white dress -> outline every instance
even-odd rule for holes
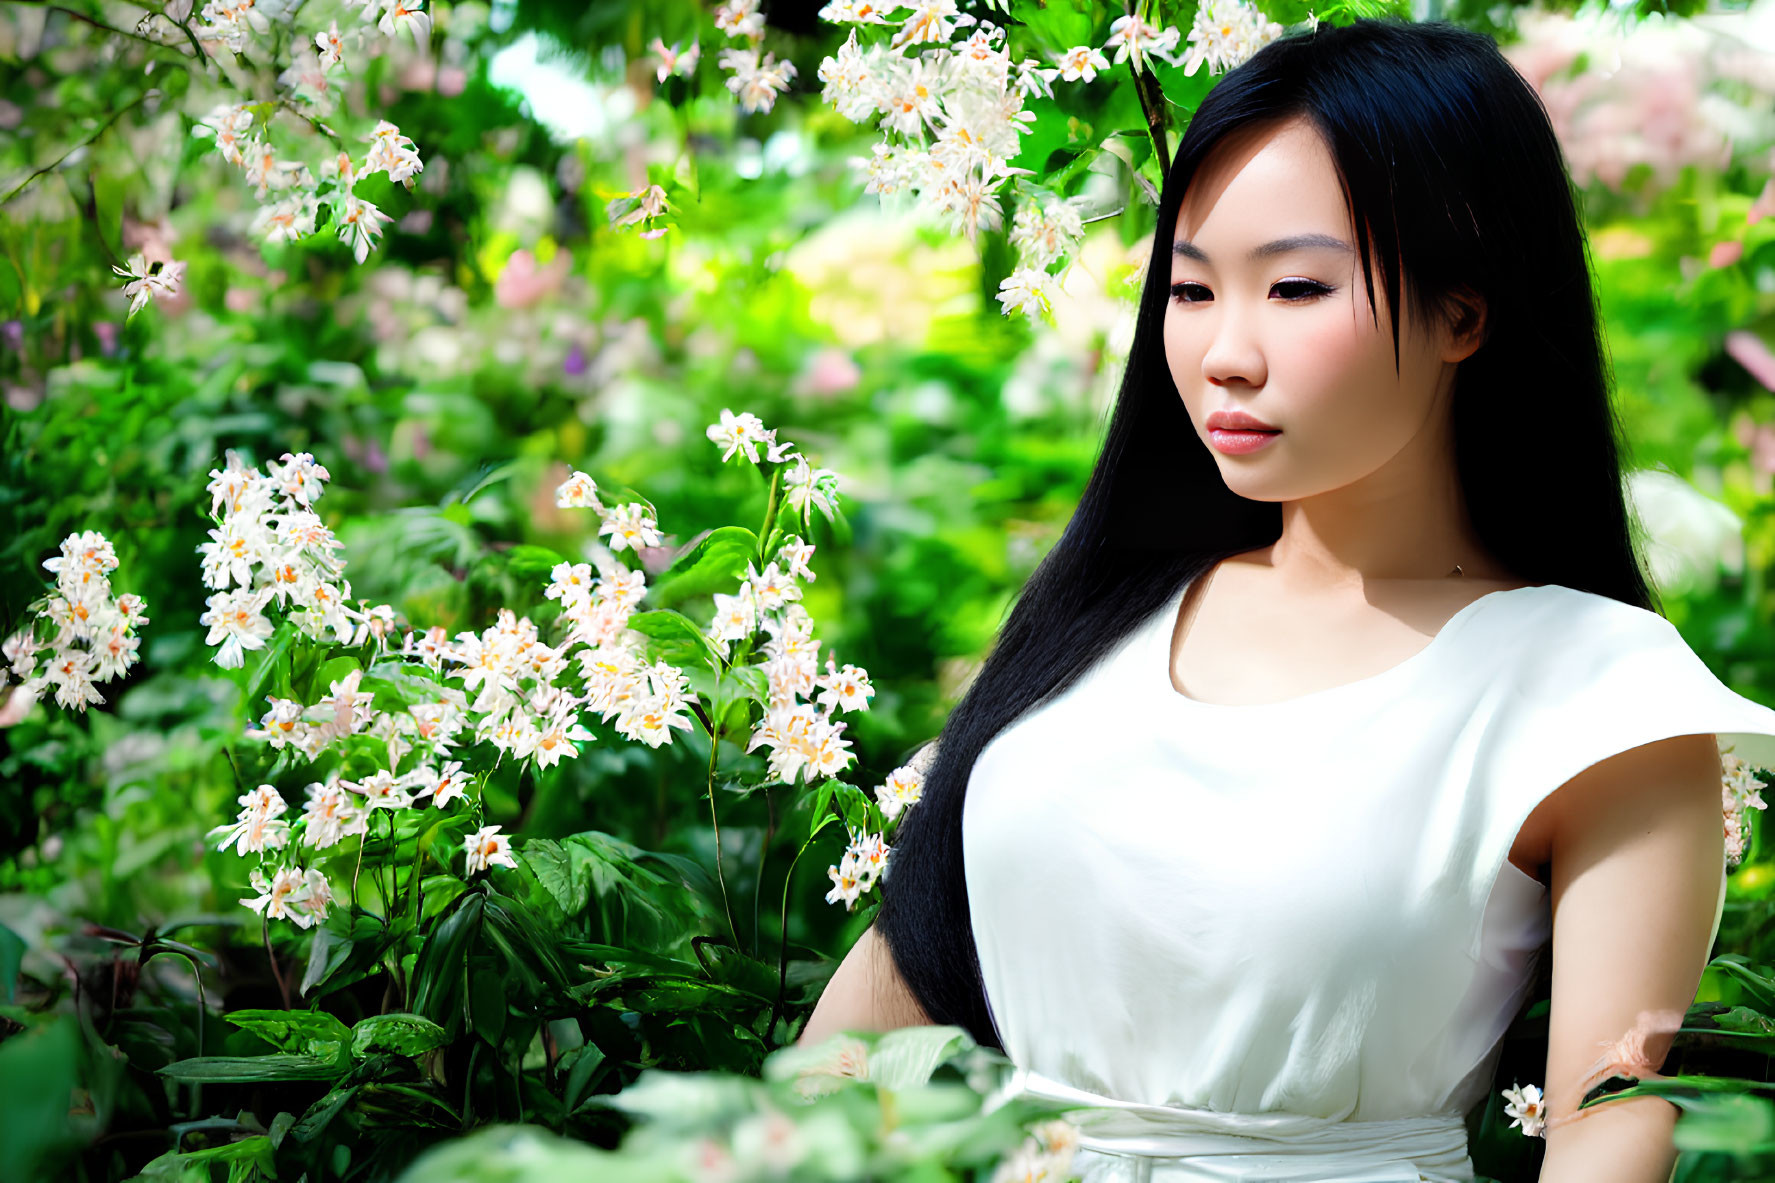
[[[1487,593],[1457,612],[1423,650],[1377,675],[1291,699],[1254,705],[1211,704],[1180,695],[1170,681],[1170,646],[1180,591],[1068,689],[999,734],[979,755],[964,802],[963,847],[972,923],[990,1012],[1016,1071],[1008,1090],[1093,1106],[1070,1116],[1084,1131],[1075,1168],[1087,1183],[1243,1179],[1381,1183],[1472,1179],[1463,1114],[1487,1095],[1504,1031],[1520,1008],[1551,931],[1549,891],[1506,858],[1536,803],[1586,767],[1620,751],[1668,737],[1705,732],[1756,765],[1775,764],[1775,712],[1725,688],[1663,616],[1592,593],[1547,584]]]

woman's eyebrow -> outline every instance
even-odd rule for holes
[[[1307,233],[1279,239],[1255,247],[1248,253],[1248,259],[1253,262],[1299,249],[1326,248],[1354,254],[1353,248],[1342,240],[1333,236],[1319,233]],[[1188,240],[1176,240],[1173,254],[1206,264],[1210,262],[1205,252]]]

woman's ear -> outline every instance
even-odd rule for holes
[[[1488,331],[1487,311],[1484,299],[1470,287],[1463,286],[1450,294],[1447,301],[1449,337],[1445,349],[1444,360],[1457,363],[1472,355],[1485,343]]]

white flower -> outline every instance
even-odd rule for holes
[[[389,0],[387,7],[378,23],[378,27],[385,35],[392,36],[402,29],[411,32],[416,45],[423,47],[429,42],[431,31],[431,16],[423,11],[423,0]]]
[[[647,506],[640,503],[628,503],[611,508],[603,520],[598,534],[611,536],[609,544],[611,550],[619,551],[625,548],[638,551],[642,546],[653,547],[661,545],[662,538],[657,529],[657,522],[650,516]]]
[[[272,708],[262,716],[258,728],[248,728],[244,733],[245,738],[267,741],[273,749],[279,750],[292,743],[299,747],[307,726],[302,719],[304,708],[302,704],[296,701],[267,696]]]
[[[574,470],[568,479],[556,489],[556,506],[562,508],[590,508],[602,514],[603,509],[596,496],[597,486],[592,477],[582,471]]]
[[[1511,1123],[1512,1127],[1520,1127],[1526,1137],[1544,1136],[1545,1116],[1544,1101],[1540,1087],[1531,1084],[1502,1090],[1502,1095],[1506,1101],[1505,1114],[1513,1119]]]
[[[1280,36],[1283,30],[1279,23],[1265,20],[1255,6],[1242,0],[1208,0],[1198,7],[1188,38],[1190,45],[1182,60],[1186,75],[1193,75],[1205,62],[1211,73],[1229,70],[1241,64],[1264,45]]]
[[[373,204],[358,198],[348,189],[336,205],[337,230],[340,241],[351,244],[354,257],[360,265],[364,262],[376,238],[381,235],[384,225],[394,219],[384,214]]]
[[[301,191],[275,202],[262,206],[255,215],[250,227],[253,232],[262,235],[270,243],[293,242],[313,233],[318,212],[318,202],[312,192]]]
[[[736,415],[728,407],[721,410],[719,422],[708,427],[705,433],[710,440],[723,448],[722,462],[725,462],[741,452],[753,465],[758,463],[758,446],[762,443],[774,442],[774,433],[768,430],[757,416],[747,411]]]
[[[727,88],[738,96],[742,111],[749,113],[771,111],[778,93],[787,91],[790,81],[796,76],[797,68],[790,60],[777,61],[774,54],[765,53],[761,64],[757,48],[744,49],[730,48],[722,51],[718,60],[721,68],[732,72],[734,76],[726,80]]]
[[[313,923],[313,918],[300,904],[308,889],[306,878],[300,870],[292,867],[279,868],[273,878],[268,882],[262,869],[255,868],[250,877],[250,886],[258,893],[256,897],[240,899],[240,903],[270,919],[291,919],[304,929]]]
[[[327,783],[311,783],[306,790],[308,800],[301,820],[304,824],[302,842],[319,850],[337,844],[344,836],[367,833],[367,813],[355,804],[340,782],[334,781]]]
[[[319,52],[319,59],[322,69],[329,70],[342,64],[343,44],[335,21],[330,22],[328,29],[315,35],[314,40]]]
[[[714,17],[717,28],[730,37],[743,37],[754,39],[762,37],[765,27],[765,18],[758,10],[760,0],[730,0],[717,8]]]
[[[163,261],[147,262],[142,252],[135,252],[129,257],[126,267],[112,266],[113,273],[129,278],[129,282],[124,285],[123,292],[130,302],[126,320],[131,319],[152,299],[174,296],[178,293],[185,269],[185,263],[181,261]]]
[[[1125,15],[1112,22],[1111,33],[1103,48],[1116,50],[1113,60],[1116,65],[1132,59],[1136,70],[1144,68],[1143,56],[1150,55],[1173,64],[1178,64],[1171,55],[1181,37],[1176,28],[1162,27],[1148,23],[1137,15]]]
[[[193,135],[213,137],[216,149],[229,164],[239,165],[243,163],[244,136],[252,127],[253,115],[248,104],[222,104],[214,109],[193,128]]]
[[[656,37],[648,48],[661,60],[656,72],[657,82],[663,83],[674,74],[689,78],[692,74],[700,53],[700,46],[695,40],[688,49],[681,51],[676,41],[669,48],[664,45],[662,39]]]
[[[801,599],[801,590],[792,577],[780,571],[776,562],[772,560],[761,573],[749,561],[745,577],[760,612],[769,612],[778,610],[788,602]]]
[[[438,770],[425,765],[408,775],[422,787],[414,795],[415,799],[431,796],[433,806],[444,809],[451,801],[465,796],[469,778],[463,771],[461,761],[451,761]]]
[[[832,471],[811,466],[804,457],[797,457],[795,464],[784,472],[783,479],[784,500],[789,507],[806,519],[812,507],[818,507],[829,520],[837,513],[838,474]]]
[[[379,808],[391,810],[406,808],[413,804],[413,798],[398,779],[389,770],[379,769],[359,782],[344,780],[339,781],[340,786],[358,794],[365,799],[365,810],[371,810]]]
[[[284,847],[288,842],[289,823],[279,820],[287,808],[287,804],[271,785],[262,785],[236,799],[241,808],[234,824],[214,828],[209,833],[210,838],[222,836],[216,850],[223,850],[233,843],[239,856]]]
[[[1079,45],[1055,57],[1060,69],[1060,78],[1067,82],[1077,81],[1092,82],[1098,72],[1110,70],[1110,63],[1100,50],[1091,46]]]
[[[955,28],[975,24],[975,18],[959,13],[956,0],[913,0],[896,6],[911,8],[913,13],[903,21],[900,29],[891,42],[892,47],[897,49],[909,44],[947,42]]]
[[[886,24],[882,7],[867,0],[830,0],[817,14],[818,19],[831,23],[853,23]]]
[[[791,578],[804,579],[810,582],[815,581],[817,577],[808,564],[816,549],[813,544],[804,542],[798,535],[788,535],[779,546],[778,558],[786,564],[788,574]]]
[[[411,139],[401,134],[397,126],[386,120],[380,120],[367,139],[372,145],[366,156],[361,175],[367,176],[379,171],[386,172],[391,182],[401,183],[423,170],[423,164]]]
[[[894,770],[882,785],[876,788],[875,795],[884,819],[892,822],[907,808],[921,800],[925,774],[910,764]]]
[[[1022,268],[1042,271],[1078,246],[1083,237],[1084,225],[1078,208],[1072,201],[1043,202],[1033,199],[1021,205],[1013,222],[1010,240],[1023,253]]]
[[[1036,316],[1051,309],[1054,276],[1044,271],[1023,267],[1017,269],[999,285],[998,299],[1007,315],[1014,311]]]
[[[298,162],[280,160],[267,142],[256,139],[243,146],[243,169],[247,182],[254,187],[256,197],[263,201],[270,189],[284,189],[303,184],[308,177],[306,166]]]
[[[273,625],[261,614],[269,594],[265,589],[257,592],[241,589],[231,592],[221,592],[208,596],[206,602],[208,610],[199,617],[199,624],[208,625],[210,630],[205,643],[212,646],[221,644],[214,660],[222,668],[241,668],[244,664],[244,650],[261,650],[274,631]]]
[[[307,509],[324,491],[324,483],[331,479],[328,469],[317,463],[312,454],[305,452],[296,454],[285,452],[279,461],[270,462],[266,466],[268,480],[282,495]]]
[[[85,710],[88,705],[102,704],[105,700],[93,684],[93,656],[89,651],[82,649],[65,649],[55,655],[54,659],[47,665],[40,684],[52,684],[56,686],[55,702],[65,709]]]
[[[826,660],[827,673],[816,680],[822,691],[815,699],[819,704],[827,707],[829,712],[866,709],[875,692],[866,670],[848,663],[838,670],[832,658]]]
[[[467,857],[465,875],[472,875],[495,864],[517,869],[517,864],[512,852],[510,838],[500,833],[501,825],[491,825],[483,827],[465,838],[464,847]]]

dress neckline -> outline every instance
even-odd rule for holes
[[[1478,596],[1454,613],[1423,647],[1396,664],[1374,674],[1291,698],[1257,703],[1213,703],[1191,697],[1178,690],[1171,679],[1171,648],[1183,598],[1195,581],[1191,579],[1168,599],[1166,608],[1158,613],[1156,636],[1159,660],[1153,663],[1159,673],[1157,689],[1181,710],[1209,713],[1260,712],[1319,705],[1347,696],[1377,689],[1434,663],[1459,631],[1486,605],[1517,594],[1542,590],[1553,585],[1532,585],[1494,590]]]

